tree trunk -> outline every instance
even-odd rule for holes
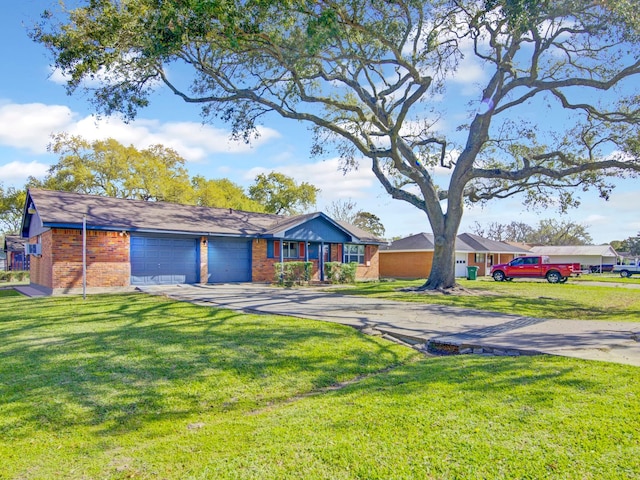
[[[456,239],[463,212],[462,203],[462,195],[457,198],[449,200],[449,211],[438,219],[436,221],[430,220],[434,235],[434,253],[431,271],[425,284],[420,287],[420,290],[446,290],[456,288],[455,271],[455,247]]]
[[[455,242],[457,231],[453,231],[439,236],[434,236],[435,247],[431,271],[425,284],[420,287],[421,290],[444,290],[456,287],[455,276]]]

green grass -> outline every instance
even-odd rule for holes
[[[621,277],[618,273],[603,273],[601,274],[589,274],[571,278],[569,282],[599,282],[614,283],[624,285],[640,285],[640,275],[637,275],[625,278]]]
[[[3,288],[1,289],[0,290],[0,298],[5,297],[11,297],[20,296],[21,294],[15,290],[11,288]]]
[[[0,479],[414,479],[552,478],[557,479],[630,479],[640,477],[640,392],[640,368],[556,357],[423,357],[408,349],[336,324],[272,316],[256,316],[174,302],[160,297],[128,295],[40,298],[9,297],[0,299]]]
[[[425,281],[397,281],[361,283],[351,288],[344,288],[336,291],[342,294],[360,295],[404,301],[438,304],[542,318],[603,320],[612,321],[640,321],[640,289],[627,288],[616,286],[589,285],[587,282],[559,284],[550,284],[546,281],[516,280],[509,282],[496,282],[491,279],[480,279],[472,281],[462,279],[458,282],[471,292],[471,295],[447,295],[400,291],[404,288],[421,286]]]

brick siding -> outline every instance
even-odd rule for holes
[[[252,282],[273,282],[275,275],[275,265],[280,260],[276,258],[267,258],[267,241],[262,239],[257,239],[253,241],[252,250]],[[377,280],[379,277],[379,256],[378,247],[374,245],[367,245],[365,248],[365,254],[368,264],[358,266],[356,274],[357,280]],[[342,260],[342,246],[338,244],[329,245],[331,261],[336,262]],[[319,263],[317,259],[309,259],[313,263],[312,276],[312,280],[316,281],[320,281]],[[293,261],[303,261],[304,259],[290,260]]]
[[[63,229],[55,228],[41,234],[42,256],[32,258],[31,273],[31,282],[48,290],[61,291],[82,288],[83,284],[82,239],[82,231],[77,229]],[[130,285],[130,259],[129,236],[118,232],[88,230],[87,235],[86,264],[86,282],[87,288],[99,288],[126,287]]]
[[[380,265],[379,269],[381,277],[412,279],[422,279],[427,278],[431,271],[433,259],[433,252],[384,252],[380,254]]]

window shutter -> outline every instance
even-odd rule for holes
[[[299,242],[299,258],[304,258],[305,256],[305,242]]]
[[[274,253],[274,258],[280,258],[280,250],[281,252],[280,246],[280,242],[279,240],[275,240],[273,243]]]

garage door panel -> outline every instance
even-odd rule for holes
[[[208,244],[208,283],[237,282],[246,282],[251,281],[251,240],[244,239],[214,238],[210,238]]]
[[[156,237],[140,236],[131,236],[131,285],[140,285],[172,284],[183,283],[197,283],[199,279],[198,240],[190,238]]]

